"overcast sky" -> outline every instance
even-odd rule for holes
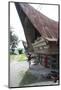
[[[14,33],[18,36],[19,40],[23,40],[26,41],[26,40],[23,29],[22,25],[17,12],[15,7],[14,3],[10,3],[10,26],[12,27],[11,30],[15,32]],[[48,5],[34,4],[29,4],[39,11],[48,17],[56,21],[58,21],[58,6],[54,5]],[[21,41],[18,45],[18,48],[24,48],[22,44],[22,43]]]
[[[39,11],[51,19],[54,19],[52,20],[58,21],[58,6],[56,5],[49,5],[37,4],[29,4]]]

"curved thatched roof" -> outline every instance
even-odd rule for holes
[[[34,26],[39,32],[42,36],[43,37],[48,40],[51,41],[57,41],[58,39],[58,22],[54,21],[55,20],[50,19],[44,15],[40,12],[35,9],[31,6],[27,4],[20,4],[20,8],[21,7],[23,11],[29,19]]]

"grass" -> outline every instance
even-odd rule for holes
[[[25,54],[22,54],[18,55],[10,55],[10,60],[12,61],[16,60],[14,61],[23,61],[27,60],[27,56]]]
[[[31,84],[37,82],[38,78],[31,74],[31,72],[27,71],[26,72],[22,80],[19,85],[21,86],[24,85]]]
[[[18,61],[23,61],[27,60],[27,56],[24,54],[20,54],[18,58]]]

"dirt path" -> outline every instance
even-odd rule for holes
[[[25,73],[29,67],[28,64],[28,62],[26,61],[20,62],[14,61],[10,63],[10,86],[13,87],[18,87],[20,82],[22,79]]]
[[[32,72],[30,73],[33,74],[33,75],[38,77],[40,81],[41,79],[41,82],[38,82],[33,84],[29,84],[30,86],[35,85],[46,85],[50,84],[49,85],[54,83],[51,81],[47,81],[43,82],[44,77],[43,79],[42,75],[45,75],[46,77],[46,73],[47,74],[52,70],[47,68],[46,68],[39,64],[40,65],[31,65],[31,67],[29,70],[29,65],[27,61],[23,61],[19,62],[18,61],[14,61],[10,63],[10,87],[19,87],[19,84],[22,80],[24,76],[26,71]],[[27,86],[28,86],[28,85],[27,84]]]

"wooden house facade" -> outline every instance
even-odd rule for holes
[[[53,20],[50,19],[44,15],[40,12],[38,11],[28,4],[20,3],[15,3],[15,4],[18,14],[23,26],[25,35],[26,37],[28,48],[29,51],[34,53],[38,55],[40,55],[40,57],[45,57],[46,55],[48,56],[52,56],[51,59],[52,57],[54,61],[56,59],[58,65],[59,61],[58,63],[59,59],[58,61],[59,53],[59,37],[58,32],[59,34],[59,22],[57,22]]]

